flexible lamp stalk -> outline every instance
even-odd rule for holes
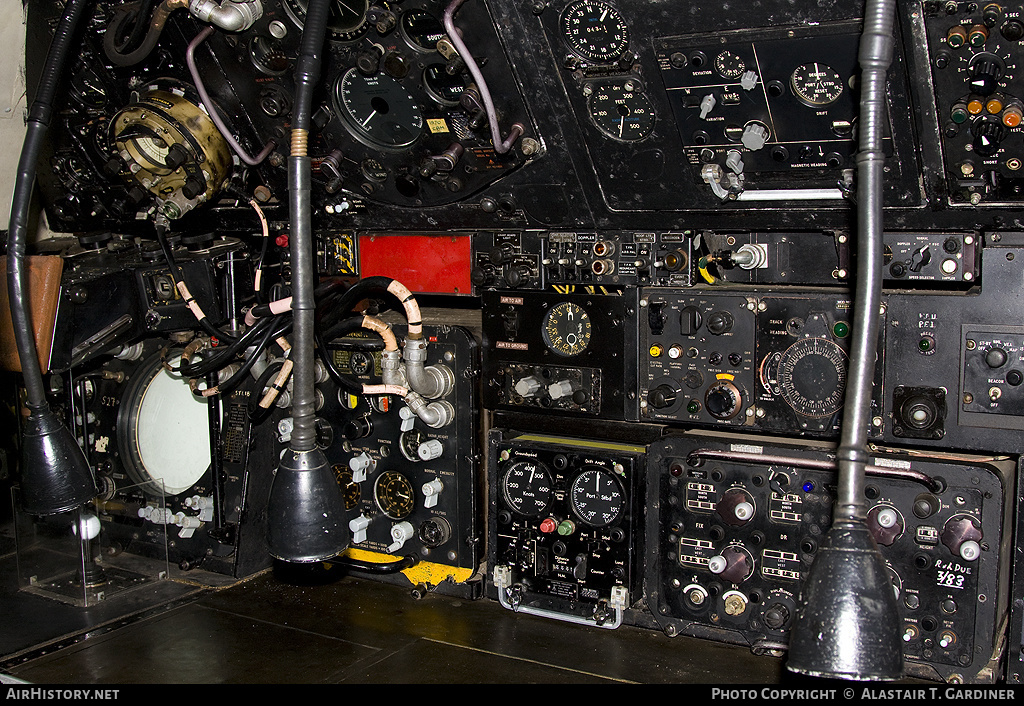
[[[268,506],[268,532],[270,555],[286,562],[307,563],[322,561],[336,556],[348,547],[348,534],[341,492],[324,454],[316,444],[314,356],[315,336],[314,268],[312,246],[310,193],[311,165],[307,150],[313,90],[318,80],[331,0],[310,0],[303,27],[302,41],[296,68],[296,88],[289,167],[289,199],[291,215],[290,251],[293,281],[292,303],[294,340],[291,355],[294,362],[293,374],[292,435],[275,475]]]
[[[7,249],[8,288],[16,345],[21,364],[26,395],[25,403],[30,415],[25,419],[21,442],[20,491],[23,510],[34,515],[51,515],[74,509],[91,500],[97,493],[95,479],[83,451],[70,431],[48,405],[31,320],[28,275],[25,260],[28,223],[37,162],[52,114],[52,105],[72,40],[87,0],[69,0],[50,46],[36,96],[30,109],[12,202]]]
[[[850,363],[838,460],[839,465],[838,494],[832,525],[806,579],[790,636],[788,670],[813,676],[865,680],[897,679],[902,675],[902,647],[899,616],[888,569],[867,526],[863,495],[871,396],[877,346],[882,274],[882,187],[884,156],[881,146],[885,116],[885,82],[893,50],[894,0],[868,0],[859,55],[861,68],[860,147],[858,155],[858,259]]]

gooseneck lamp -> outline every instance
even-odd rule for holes
[[[867,525],[863,495],[872,386],[877,344],[882,275],[882,187],[884,156],[881,146],[885,116],[885,83],[893,51],[894,0],[868,0],[859,53],[861,98],[859,118],[860,146],[858,157],[858,257],[850,363],[838,460],[838,494],[831,526],[806,579],[790,637],[788,670],[813,676],[865,680],[894,680],[902,675],[902,649],[896,600],[887,568]]]
[[[78,507],[95,497],[97,490],[94,476],[82,449],[70,431],[48,405],[32,326],[27,271],[25,259],[28,223],[37,162],[52,114],[52,105],[64,67],[69,48],[87,0],[69,0],[50,46],[36,95],[28,114],[26,131],[13,194],[7,245],[7,270],[9,295],[16,346],[21,363],[28,415],[24,422],[21,444],[20,487],[22,507],[27,513],[40,516],[58,514]]]
[[[268,532],[270,555],[286,562],[311,563],[335,557],[347,548],[349,540],[341,492],[323,452],[316,444],[314,356],[315,336],[314,269],[310,210],[311,164],[307,151],[313,90],[318,80],[331,0],[310,0],[304,22],[301,46],[296,68],[296,88],[288,175],[291,223],[290,250],[292,269],[292,303],[294,340],[292,349],[293,371],[292,436],[275,474],[268,506]]]

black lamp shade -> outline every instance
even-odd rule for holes
[[[335,557],[348,547],[349,538],[342,493],[322,451],[318,449],[298,452],[288,449],[281,460],[273,482],[268,510],[268,531],[270,555],[285,562],[306,563],[322,561]]]
[[[812,566],[803,588],[803,600],[791,632],[787,669],[806,675],[859,680],[892,680],[902,677],[902,647],[899,615],[889,572],[864,521],[847,520],[833,524]]]
[[[29,514],[42,516],[57,514],[77,508],[93,499],[97,493],[95,478],[80,446],[71,433],[47,406],[40,410],[33,410],[25,422],[22,440],[20,493],[23,510]]]

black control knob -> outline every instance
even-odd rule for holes
[[[647,399],[649,406],[658,409],[663,409],[671,406],[676,402],[678,391],[669,385],[663,384],[652,389],[648,392]]]
[[[731,419],[739,413],[742,402],[742,396],[738,388],[732,383],[728,381],[719,381],[708,388],[705,394],[705,407],[710,415],[718,419]]]
[[[729,312],[715,312],[709,315],[707,322],[708,331],[714,335],[721,335],[727,333],[732,330],[734,322],[734,317]]]
[[[514,288],[521,286],[526,282],[530,274],[529,268],[522,266],[515,266],[509,268],[504,275],[505,282],[509,287]]]
[[[791,614],[789,608],[783,604],[779,603],[774,603],[765,610],[762,617],[765,626],[772,630],[781,630],[789,621]]]
[[[998,88],[998,83],[1003,73],[1003,68],[995,59],[980,58],[971,67],[971,77],[968,82],[970,91],[982,96],[988,96],[994,93]]]
[[[680,312],[680,331],[682,335],[694,335],[700,328],[703,322],[701,314],[698,308],[692,305],[684,307]]]
[[[1012,19],[1004,23],[1000,28],[1000,32],[1007,41],[1015,42],[1020,40],[1024,35],[1024,24],[1018,20]]]
[[[348,440],[352,441],[369,436],[373,431],[373,425],[369,418],[361,417],[350,421],[343,426],[342,435]]]
[[[972,144],[975,154],[981,157],[990,157],[996,154],[1006,134],[1005,128],[997,122],[991,121],[982,121],[972,130],[974,137]]]
[[[993,368],[999,368],[1006,364],[1008,358],[1008,354],[1004,349],[997,347],[993,347],[988,350],[985,355],[985,362],[988,367]]]

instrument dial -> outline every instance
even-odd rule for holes
[[[327,29],[329,38],[340,41],[350,41],[360,38],[369,28],[367,14],[369,6],[369,0],[335,0],[331,3]],[[286,13],[299,27],[303,27],[308,9],[308,0],[285,0],[284,5]]]
[[[607,3],[590,0],[580,0],[567,7],[561,18],[561,27],[566,41],[572,51],[583,58],[599,61],[611,61],[619,57],[627,48],[629,39],[627,26],[621,14]]]
[[[415,100],[399,82],[385,75],[364,76],[357,69],[351,68],[337,81],[334,90],[334,102],[345,126],[355,138],[367,145],[389,149],[403,148],[415,142],[423,131],[424,121],[420,108]]]
[[[353,474],[350,468],[344,464],[336,464],[331,467],[337,482],[342,491],[346,510],[354,509],[359,503],[361,495],[360,485],[353,481]]]
[[[824,417],[832,415],[841,408],[845,389],[847,361],[846,353],[835,343],[825,338],[813,337],[799,340],[782,353],[778,368],[778,380],[782,397],[797,413],[810,417]]]
[[[746,69],[746,65],[743,59],[734,53],[726,50],[718,54],[715,59],[714,64],[717,71],[721,76],[727,79],[736,79],[740,77]]]
[[[577,304],[569,302],[561,302],[549,309],[544,318],[542,328],[542,337],[545,344],[550,350],[560,356],[569,357],[578,355],[585,351],[589,344],[592,331],[591,321],[585,309]]]
[[[421,429],[414,428],[410,430],[402,433],[400,437],[400,448],[403,455],[409,460],[415,462],[420,462],[419,451],[420,445],[429,440],[427,436]]]
[[[520,460],[511,464],[502,479],[501,489],[506,503],[516,512],[527,517],[537,517],[546,511],[551,504],[554,494],[551,476],[544,464],[531,460]]]
[[[811,107],[821,107],[835,102],[841,95],[844,89],[844,85],[841,77],[834,69],[825,64],[815,62],[802,65],[796,68],[791,75],[790,84],[791,88],[798,99],[805,104]]]
[[[403,474],[393,471],[387,471],[378,476],[374,484],[374,499],[378,507],[385,516],[391,519],[398,520],[403,519],[413,512],[415,503],[415,491],[411,483]]]
[[[625,494],[619,481],[608,471],[595,467],[588,467],[574,480],[570,489],[570,504],[575,514],[584,522],[595,527],[605,527],[615,522],[621,515],[625,507]]]
[[[445,38],[447,34],[443,26],[439,20],[429,13],[418,10],[412,10],[403,14],[400,23],[401,33],[411,47],[419,51],[428,52],[436,52],[438,42]]]
[[[655,118],[654,110],[647,96],[627,84],[611,84],[596,89],[592,94],[589,101],[589,112],[596,126],[607,136],[622,141],[636,141],[647,137],[653,129]]]

